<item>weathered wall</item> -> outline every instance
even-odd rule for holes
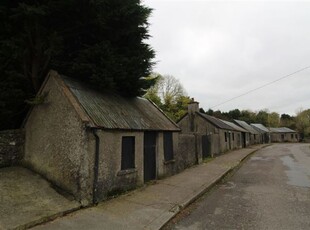
[[[250,133],[246,132],[248,133],[245,133],[245,137],[246,147],[250,146],[251,145],[250,138]]]
[[[196,138],[194,134],[179,134],[179,141],[175,157],[176,164],[176,168],[177,172],[179,172],[197,163],[197,156],[195,144],[196,142],[195,138]]]
[[[86,204],[92,201],[92,184],[93,170],[91,164],[93,153],[88,154],[88,138],[92,138],[91,134],[88,136],[83,123],[72,105],[64,94],[61,83],[51,77],[46,84],[43,92],[49,92],[44,104],[36,105],[31,112],[25,125],[25,156],[23,161],[25,166],[29,167],[43,176],[61,188],[74,195],[77,199]]]
[[[298,140],[298,134],[296,139],[296,133],[271,133],[271,142],[298,142],[299,138]]]
[[[144,132],[130,132],[118,131],[98,130],[98,135],[100,139],[99,154],[99,164],[98,187],[98,200],[103,200],[112,195],[119,193],[119,192],[129,190],[143,184],[144,180],[143,175],[143,138]],[[121,162],[122,140],[123,136],[135,136],[135,168],[127,170],[121,170]]]
[[[232,131],[232,149],[238,149],[242,148],[242,136],[241,132],[236,131]]]
[[[158,178],[160,178],[170,176],[176,174],[178,171],[179,173],[178,166],[180,164],[179,160],[180,158],[178,150],[179,142],[179,132],[175,132],[171,135],[173,135],[173,160],[167,161],[165,161],[164,154],[164,137],[163,132],[159,132],[158,134],[157,149],[157,163],[156,161],[157,169],[157,174]]]
[[[229,130],[226,130],[220,129],[215,126],[211,123],[204,119],[200,116],[196,115],[191,115],[195,122],[191,121],[191,120],[190,116],[187,116],[182,119],[178,124],[182,130],[182,133],[189,133],[202,136],[203,135],[207,135],[210,143],[211,143],[211,156],[218,155],[231,149],[236,148],[235,145],[236,145],[232,140],[232,135],[231,138],[231,145],[229,145]],[[225,141],[225,131],[227,134],[227,141]],[[201,143],[199,144],[196,142],[198,144],[197,147],[201,148]]]
[[[22,130],[6,130],[4,131],[0,131],[0,168],[14,165],[18,164],[23,157],[24,153],[24,131]]]
[[[110,196],[114,195],[127,190],[134,189],[135,187],[143,185],[144,181],[144,131],[134,131],[132,132],[128,131],[106,130],[98,130],[97,133],[100,139],[99,154],[99,164],[98,187],[98,201],[103,200]],[[173,133],[173,141],[174,159],[170,161],[166,162],[164,157],[163,132],[157,132],[156,151],[156,178],[160,178],[172,175],[180,171],[178,166],[184,162],[178,150],[179,141],[178,139],[179,133]],[[122,170],[121,166],[122,136],[131,136],[135,137],[135,168],[133,169]]]

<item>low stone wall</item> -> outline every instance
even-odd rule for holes
[[[23,157],[24,153],[23,149],[24,145],[24,132],[21,130],[6,130],[4,131],[0,131],[0,168],[5,167],[6,167],[18,164],[19,162]]]
[[[177,152],[177,157],[176,162],[177,160],[177,171],[179,172],[197,163],[196,144],[196,142],[195,135],[191,134],[180,134],[179,137],[179,144]]]

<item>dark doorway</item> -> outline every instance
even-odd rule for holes
[[[232,149],[231,144],[231,133],[229,131],[228,136],[229,146],[229,150]]]
[[[207,135],[203,135],[202,138],[202,154],[203,158],[206,158],[211,156],[211,143]]]
[[[157,133],[155,132],[145,132],[144,135],[144,182],[145,182],[156,179],[156,141]]]
[[[242,132],[242,147],[245,148],[246,146],[246,133],[244,132]]]

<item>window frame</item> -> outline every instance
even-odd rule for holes
[[[136,146],[135,140],[135,136],[122,136],[121,151],[121,170],[135,169],[135,144]],[[130,147],[132,148],[128,150],[128,147]]]
[[[168,132],[163,132],[163,141],[164,157],[164,161],[166,162],[174,160],[174,156],[173,139],[173,132],[166,131]]]

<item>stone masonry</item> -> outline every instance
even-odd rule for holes
[[[18,164],[21,159],[23,158],[24,140],[24,134],[23,130],[6,130],[4,131],[0,131],[0,168],[5,167],[6,167]]]

